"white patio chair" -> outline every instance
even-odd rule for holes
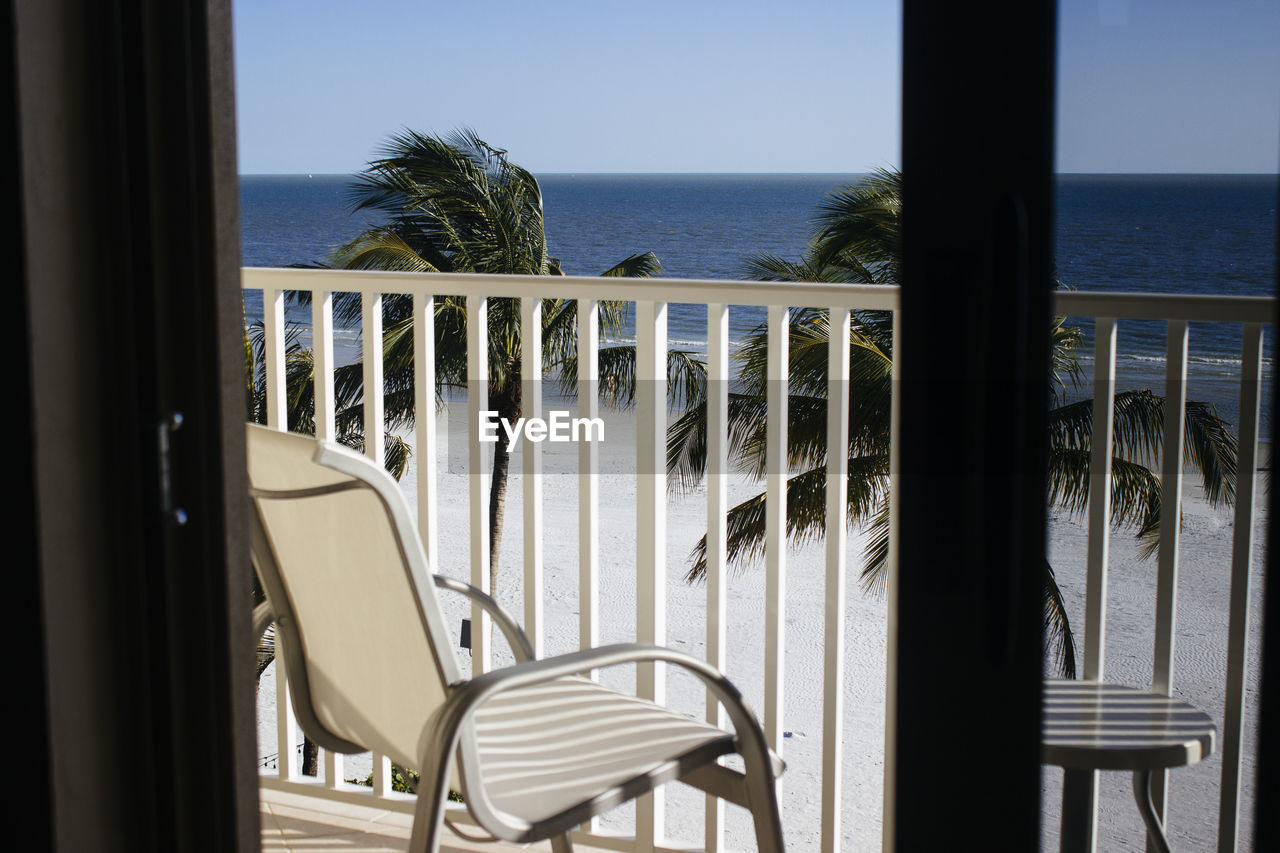
[[[376,751],[421,774],[410,851],[438,851],[451,781],[478,825],[495,838],[520,843],[550,839],[555,851],[570,851],[569,832],[592,817],[676,778],[752,811],[760,851],[784,851],[774,783],[782,763],[768,750],[762,729],[733,684],[706,663],[669,649],[624,643],[536,661],[522,629],[488,596],[462,582],[432,575],[405,501],[394,479],[369,460],[335,444],[249,424],[248,448],[253,560],[268,599],[255,613],[255,629],[276,622],[299,725],[318,746],[342,753]],[[590,670],[641,661],[661,661],[692,671],[726,708],[735,731],[728,732],[579,677]],[[459,671],[436,595],[436,588],[464,594],[487,610],[513,649],[517,664],[468,679]],[[746,774],[719,765],[717,758],[736,751],[744,759]]]

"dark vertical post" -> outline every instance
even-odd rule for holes
[[[45,675],[45,624],[40,566],[39,519],[36,502],[36,467],[34,457],[35,425],[29,418],[12,429],[8,442],[11,458],[7,480],[12,499],[7,515],[9,567],[7,587],[13,618],[5,619],[9,648],[24,651],[12,656],[19,700],[10,704],[11,730],[18,733],[18,766],[23,767],[23,830],[29,849],[46,851],[54,846],[50,759],[48,681]],[[16,33],[12,0],[0,1],[0,171],[0,194],[9,226],[0,231],[10,281],[26,281],[26,249],[21,225],[24,207],[20,134],[17,107]],[[7,358],[10,398],[22,412],[33,410],[30,311],[25,287],[8,287],[9,336],[17,355]]]
[[[935,850],[974,845],[991,850],[1031,850],[1039,844],[1041,600],[1045,555],[1045,480],[1052,236],[1055,7],[1054,2],[949,2],[945,0],[907,0],[904,4],[903,168],[903,253],[900,527],[897,675],[893,841],[898,851]]]
[[[1264,583],[1264,608],[1262,626],[1260,721],[1258,728],[1254,850],[1276,849],[1280,844],[1280,816],[1270,805],[1280,801],[1280,711],[1280,582],[1274,570],[1277,552],[1280,547],[1280,526],[1277,522],[1275,491],[1272,487],[1268,492],[1268,528],[1265,542]],[[1268,465],[1274,467],[1275,451],[1280,445],[1280,419],[1274,409],[1270,414],[1272,435]],[[1273,267],[1275,295],[1280,299],[1280,221],[1276,226],[1276,253]],[[1273,407],[1280,398],[1280,374],[1273,369]],[[1280,187],[1277,200],[1280,204]]]
[[[169,507],[160,494],[161,542],[155,573],[148,581],[158,608],[149,623],[168,640],[153,663],[155,716],[164,716],[168,741],[157,744],[157,783],[165,785],[173,839],[161,839],[167,849],[226,851],[256,850],[260,846],[256,754],[256,713],[251,665],[254,643],[248,620],[252,585],[246,518],[244,326],[240,280],[239,184],[237,171],[231,9],[227,0],[121,0],[125,44],[137,50],[124,78],[129,142],[127,174],[136,185],[134,203],[140,207],[137,254],[144,258],[149,277],[138,287],[139,311],[148,327],[139,328],[141,362],[158,424],[180,412],[183,425],[169,435]]]
[[[46,730],[19,733],[44,754],[36,770],[31,817],[48,816],[37,849],[127,851],[236,851],[258,849],[248,552],[244,530],[244,377],[229,4],[220,0],[19,0],[3,8],[13,27],[13,98],[4,105],[21,156],[12,160],[20,184],[4,203],[17,209],[17,251],[30,397],[25,477],[30,527],[21,531],[34,553],[18,570],[34,588],[13,602],[37,610],[40,639],[24,651],[38,657],[33,706],[42,701]]]

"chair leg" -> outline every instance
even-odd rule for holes
[[[786,853],[776,795],[776,791],[771,791],[768,795],[752,795],[752,811],[758,850],[762,853]],[[772,788],[776,783],[769,779],[765,784]]]
[[[786,853],[777,797],[777,781],[772,771],[766,747],[762,747],[760,751],[746,750],[743,755],[746,766],[745,786],[754,824],[759,853]]]
[[[562,835],[554,836],[550,839],[552,853],[572,853],[573,849],[570,833],[567,832]]]
[[[449,765],[447,761],[424,761],[417,793],[418,797],[408,851],[412,853],[439,853],[447,801]]]

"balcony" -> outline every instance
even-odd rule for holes
[[[479,429],[487,390],[478,386],[436,408],[433,298],[462,295],[470,317],[482,316],[491,297],[520,297],[522,317],[538,317],[538,299],[576,299],[578,352],[598,353],[600,300],[614,297],[635,303],[635,408],[621,413],[598,405],[599,365],[593,357],[579,361],[576,398],[565,396],[525,358],[525,417],[556,409],[605,422],[605,442],[569,444],[520,442],[512,455],[497,598],[522,621],[540,655],[606,642],[636,640],[672,645],[721,667],[744,690],[789,768],[782,781],[783,820],[792,850],[878,849],[888,761],[884,749],[888,620],[896,605],[891,581],[884,596],[865,596],[856,582],[867,532],[847,530],[841,478],[829,481],[826,526],[833,533],[802,545],[785,544],[783,516],[768,518],[764,558],[740,573],[730,570],[723,522],[729,507],[762,490],[773,508],[785,505],[787,465],[769,464],[761,481],[735,472],[729,464],[726,405],[709,396],[707,477],[691,488],[671,491],[667,473],[668,305],[706,305],[707,387],[727,387],[734,377],[728,306],[754,308],[769,328],[766,456],[776,461],[787,447],[784,384],[788,307],[888,312],[897,328],[899,289],[885,286],[449,275],[245,269],[242,286],[253,301],[261,293],[268,424],[286,424],[287,291],[310,294],[310,318],[302,332],[313,352],[316,431],[336,435],[334,369],[363,352],[363,387],[383,387],[382,349],[360,343],[382,337],[382,298],[389,293],[412,297],[415,410],[436,412],[400,435],[414,450],[402,487],[416,509],[427,555],[439,571],[488,589],[489,457]],[[1169,346],[1155,391],[1172,400],[1186,399],[1187,323],[1243,324],[1241,365],[1231,380],[1238,388],[1238,486],[1231,510],[1210,510],[1179,463],[1181,430],[1166,430],[1159,465],[1164,534],[1157,554],[1144,561],[1131,537],[1113,536],[1106,501],[1092,501],[1082,518],[1053,517],[1052,559],[1079,646],[1082,675],[1168,691],[1204,708],[1218,723],[1219,751],[1199,765],[1169,774],[1169,829],[1175,849],[1246,849],[1256,722],[1256,639],[1260,625],[1260,530],[1266,513],[1255,471],[1270,464],[1258,445],[1263,335],[1276,316],[1274,299],[1065,292],[1055,294],[1055,312],[1083,322],[1093,341],[1093,397],[1110,401],[1116,393],[1117,321],[1137,320],[1167,323]],[[341,815],[365,807],[396,828],[413,807],[410,796],[394,793],[386,757],[322,755],[320,777],[302,776],[286,682],[271,669],[262,677],[260,744],[264,804]],[[749,824],[733,808],[720,812],[690,789],[675,786],[580,830],[581,843],[620,851],[752,848]],[[1104,774],[1098,820],[1100,848],[1139,843],[1143,832],[1124,779]],[[452,625],[471,619],[471,650],[459,650],[462,662],[480,672],[509,660],[504,649],[492,647],[484,615],[444,604]],[[641,693],[695,716],[709,713],[696,685],[660,676],[640,682]],[[1044,773],[1044,848],[1056,849],[1062,771]],[[365,453],[384,457],[384,400],[363,401]],[[334,294],[362,294],[361,330],[334,329]],[[828,458],[843,459],[850,412],[839,406],[828,411]],[[1092,444],[1094,488],[1110,495],[1110,442]],[[683,584],[688,554],[706,532],[706,583]],[[467,365],[487,363],[487,341],[472,328],[468,336]],[[1110,435],[1110,405],[1095,407],[1092,433]],[[524,352],[541,351],[539,325],[525,320]],[[890,470],[897,469],[897,412],[890,426]],[[836,364],[849,341],[837,334],[829,344]],[[607,673],[630,687],[632,673]],[[372,788],[346,782],[370,775]]]

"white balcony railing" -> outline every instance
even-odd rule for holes
[[[362,339],[382,340],[382,296],[402,293],[412,297],[416,412],[435,411],[434,297],[465,296],[468,318],[484,317],[490,297],[520,297],[525,371],[524,416],[542,415],[540,299],[577,299],[579,368],[580,416],[595,415],[600,299],[634,301],[636,337],[635,528],[633,640],[667,642],[666,441],[667,305],[706,304],[709,402],[706,491],[707,579],[701,645],[707,660],[724,669],[746,627],[728,623],[725,516],[729,505],[727,392],[730,376],[729,305],[766,307],[769,339],[765,494],[768,509],[762,624],[750,626],[762,638],[763,684],[754,689],[770,743],[788,758],[785,692],[788,645],[785,495],[787,431],[785,381],[789,371],[786,341],[789,305],[831,309],[838,318],[852,311],[888,311],[898,326],[899,288],[889,286],[422,274],[245,268],[242,287],[262,293],[267,422],[278,428],[286,423],[286,291],[310,292],[317,434],[335,435],[333,294],[362,294]],[[1153,689],[1172,691],[1177,583],[1183,404],[1186,398],[1188,321],[1243,324],[1237,496],[1230,561],[1230,598],[1221,747],[1220,851],[1237,849],[1252,572],[1263,326],[1275,322],[1275,301],[1263,298],[1073,293],[1055,294],[1056,313],[1095,319],[1095,398],[1115,394],[1116,320],[1126,318],[1167,321],[1166,422],[1179,428],[1164,430],[1162,517],[1154,627]],[[827,540],[824,560],[821,674],[805,703],[821,707],[821,747],[813,767],[792,766],[783,780],[785,825],[788,796],[814,801],[819,827],[786,826],[793,848],[837,850],[853,822],[876,824],[879,816],[845,814],[849,796],[842,783],[851,758],[864,768],[858,782],[879,788],[883,755],[843,756],[847,664],[845,477],[839,463],[847,459],[848,407],[836,405],[828,411],[828,458],[838,462],[827,483]],[[260,778],[262,785],[340,801],[381,802],[387,809],[410,811],[412,798],[391,793],[389,760],[373,755],[373,791],[344,783],[342,756],[325,755],[322,780],[300,776],[296,755],[298,738],[282,673],[276,674],[278,768]],[[598,448],[588,441],[578,445],[576,468],[577,564],[567,570],[575,576],[576,642],[584,647],[600,641],[601,579]],[[544,609],[543,445],[525,442],[519,479],[523,537],[520,601],[525,628],[540,654],[546,644],[548,609]],[[701,832],[667,842],[661,792],[637,803],[634,834],[585,826],[580,837],[589,844],[629,851],[724,848],[725,822],[714,801],[707,802]],[[1083,626],[1084,677],[1104,677],[1109,535],[1107,500],[1097,500],[1088,511],[1087,585]],[[489,586],[486,454],[477,426],[486,391],[473,384],[466,402],[469,582],[485,590]],[[435,417],[415,418],[415,492],[423,543],[433,564],[443,559],[440,529],[442,440]],[[366,454],[383,458],[383,400],[374,394],[363,407]],[[837,323],[828,348],[832,379],[848,381],[848,323]],[[478,672],[493,661],[484,614],[472,611],[473,665]],[[1092,443],[1094,488],[1110,495],[1110,439]],[[382,348],[363,347],[363,387],[383,388]],[[467,368],[489,360],[483,323],[468,324]],[[665,690],[662,673],[637,672],[640,695],[662,700]],[[1110,436],[1112,406],[1095,406],[1092,434]],[[897,470],[897,402],[891,428],[891,470]],[[820,778],[820,792],[803,783]]]

